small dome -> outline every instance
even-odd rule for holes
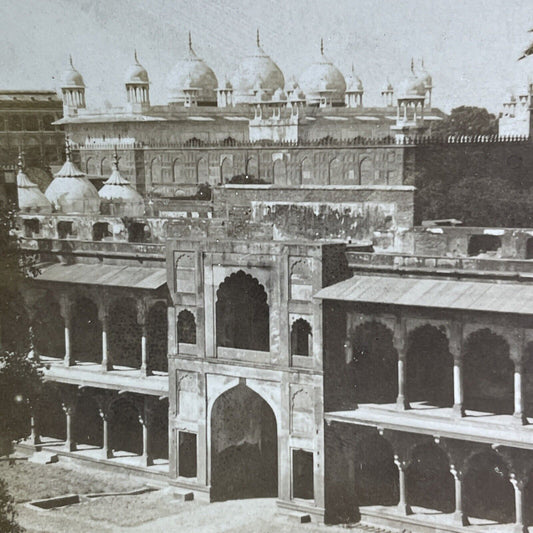
[[[19,210],[24,213],[41,213],[48,214],[52,212],[52,205],[36,184],[31,181],[25,172],[22,155],[20,153],[18,163],[17,184],[18,202]]]
[[[346,87],[347,85],[346,92],[363,92],[364,90],[363,84],[361,80],[355,73],[354,67],[352,64],[352,68],[351,72],[346,79]]]
[[[415,74],[413,62],[411,64],[411,73],[400,85],[398,93],[398,98],[416,98],[425,97],[426,87],[424,81],[419,77]]]
[[[125,84],[149,84],[149,79],[148,74],[145,68],[139,63],[136,50],[134,54],[134,59],[135,63],[129,67],[126,73],[125,78]]]
[[[273,93],[272,100],[276,102],[284,102],[287,100],[287,96],[283,89],[279,88]]]
[[[392,84],[389,80],[387,80],[382,89],[382,92],[393,92],[394,90],[394,88]]]
[[[187,57],[178,61],[173,68],[168,76],[169,102],[176,102],[181,103],[186,99],[182,89],[195,88],[199,90],[197,100],[200,102],[217,102],[216,91],[218,87],[218,81],[213,71],[202,59],[197,56],[192,47],[191,39],[189,34],[189,48]]]
[[[323,46],[323,42],[321,42],[321,54],[317,61],[309,66],[302,74],[299,79],[299,84],[307,96],[309,103],[315,103],[319,101],[320,97],[319,93],[323,91],[327,91],[331,93],[333,103],[343,103],[346,90],[346,80],[340,71],[324,53]]]
[[[259,83],[262,89],[266,91],[271,95],[279,88],[284,88],[285,82],[283,74],[276,64],[264,51],[261,46],[258,33],[256,47],[252,54],[244,58],[231,79],[235,93],[234,98],[235,103],[248,103],[254,100],[254,91],[257,84]]]
[[[117,154],[114,155],[113,170],[110,176],[103,186],[98,192],[101,202],[102,213],[106,214],[124,216],[144,216],[144,199],[127,180],[120,173],[118,166],[118,159]]]
[[[100,198],[96,189],[79,169],[71,161],[70,147],[67,144],[66,156],[66,160],[63,166],[52,181],[46,190],[45,195],[56,211],[68,214],[90,214],[99,213],[100,203]]]
[[[85,88],[85,84],[82,75],[74,68],[73,63],[72,56],[69,56],[69,65],[62,75],[61,80],[61,88]]]
[[[432,88],[432,77],[429,73],[425,68],[424,64],[424,60],[423,59],[421,60],[420,69],[418,73],[418,76],[424,84],[426,88]]]
[[[222,84],[219,88],[219,89],[224,90],[233,90],[233,86],[229,79],[227,78],[226,77],[224,81]]]

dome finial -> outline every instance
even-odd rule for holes
[[[65,149],[66,161],[71,162],[71,152],[70,141],[68,136],[66,136],[65,139]]]
[[[414,58],[411,58],[411,71],[414,75]]]
[[[139,65],[138,54],[137,56],[137,51],[138,50],[134,49],[134,57],[135,63]]]
[[[113,170],[118,171],[119,169],[119,161],[117,149],[116,145],[114,146],[113,163]]]
[[[74,69],[72,54],[69,54],[69,63],[71,68]]]
[[[260,47],[260,33],[259,28],[257,28],[256,33],[256,41],[257,47]]]
[[[24,152],[20,147],[19,150],[17,165],[19,173],[25,172],[24,171],[25,167],[24,158]]]
[[[189,50],[192,51],[192,37],[191,32],[189,29],[188,36],[188,40]]]
[[[321,38],[320,47],[321,56],[322,55],[324,55],[324,42],[323,38]]]

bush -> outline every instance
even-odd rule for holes
[[[16,513],[14,505],[14,500],[8,491],[7,485],[4,481],[0,479],[0,533],[21,533],[25,530],[16,522]]]

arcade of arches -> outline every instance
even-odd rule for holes
[[[33,437],[39,443],[53,450],[54,446],[60,446],[64,451],[86,453],[91,456],[106,459],[138,456],[137,465],[146,466],[168,461],[168,402],[167,398],[130,393],[120,394],[116,391],[87,388],[79,389],[75,387],[51,382],[46,384],[42,396],[34,410]]]
[[[61,294],[57,297],[50,291],[37,300],[32,309],[31,323],[34,349],[38,356],[64,359],[66,366],[88,363],[100,364],[103,370],[111,370],[123,367],[139,369],[144,376],[156,372],[168,372],[168,330],[167,301],[162,299],[150,300],[143,297],[120,296],[108,298],[109,303],[103,301],[102,295],[80,294]]]
[[[459,335],[456,328],[447,329],[443,324],[419,321],[409,330],[371,316],[364,320],[359,314],[358,322],[349,327],[347,335],[339,327],[328,335],[337,339],[324,339],[333,346],[331,359],[336,361],[329,366],[326,378],[326,387],[331,390],[329,411],[364,404],[396,404],[400,410],[429,406],[451,408],[455,416],[464,416],[478,412],[513,416],[518,423],[525,424],[528,416],[533,416],[533,342],[525,343],[523,348],[517,345],[516,336],[504,334],[501,328],[486,327],[480,324]],[[345,338],[344,347],[339,344],[341,338]]]
[[[526,531],[526,527],[533,524],[533,451],[445,438],[434,438],[430,436],[335,422],[330,422],[326,432],[326,453],[329,458],[326,474],[326,507],[331,509],[328,523],[357,522],[367,511],[371,514],[373,508],[388,516],[388,508],[391,515],[427,515],[429,510],[434,514],[447,515],[437,524],[454,523],[460,526],[480,524],[515,524],[516,531]]]

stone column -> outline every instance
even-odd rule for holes
[[[101,318],[102,330],[102,356],[101,369],[105,372],[113,369],[112,364],[109,357],[108,334],[108,317],[107,313],[104,313]]]
[[[146,376],[148,375],[148,361],[147,338],[147,328],[145,323],[142,324],[141,348],[141,375]]]
[[[450,351],[453,356],[453,385],[454,389],[453,394],[454,399],[453,410],[453,415],[457,417],[465,417],[464,400],[463,360],[462,347],[462,323],[453,321],[450,327],[450,332],[449,347]]]
[[[64,366],[71,366],[75,363],[72,359],[71,348],[71,332],[72,312],[70,299],[67,294],[62,294],[60,301],[60,306],[61,314],[64,320],[65,351],[64,358]]]
[[[109,412],[107,408],[101,407],[99,410],[99,414],[102,419],[102,452],[101,456],[105,459],[112,458],[113,456],[113,452],[109,445]]]
[[[521,361],[515,361],[514,380],[514,411],[513,415],[515,420],[518,424],[523,425],[527,424],[527,419],[524,411],[523,382],[523,365]]]
[[[145,397],[142,412],[139,417],[139,420],[142,425],[143,437],[143,449],[141,459],[141,465],[147,467],[153,465],[153,459],[151,451],[151,407],[150,398]]]
[[[64,448],[67,451],[71,452],[76,450],[76,444],[73,439],[72,434],[72,423],[75,410],[74,404],[70,402],[62,402],[62,407],[66,417],[66,438]]]
[[[30,434],[28,440],[29,443],[35,446],[40,445],[41,441],[36,421],[35,413],[34,409],[30,405]]]
[[[519,478],[516,474],[512,473],[510,475],[510,480],[513,486],[515,494],[515,514],[516,516],[514,528],[514,533],[528,533],[528,529],[525,524],[524,509],[524,505],[525,487],[526,483],[524,479]]]
[[[398,410],[406,410],[410,408],[406,388],[406,329],[405,320],[400,317],[397,321],[394,333],[394,345],[398,354],[397,370],[398,374],[398,394],[396,404]]]
[[[137,318],[138,324],[140,324],[142,329],[141,338],[141,366],[140,368],[141,376],[146,376],[150,374],[148,356],[147,330],[146,317],[146,302],[142,299],[137,301]]]
[[[408,515],[412,514],[412,509],[408,503],[408,499],[406,481],[406,470],[408,466],[408,462],[400,459],[399,455],[395,454],[394,457],[394,461],[398,469],[399,477],[399,499],[398,508],[401,514]]]
[[[463,479],[463,474],[460,469],[456,468],[456,466],[452,464],[450,467],[450,471],[454,478],[455,490],[455,509],[453,517],[454,522],[462,526],[468,526],[469,522],[468,518],[464,511],[463,502],[463,485],[462,487]]]

